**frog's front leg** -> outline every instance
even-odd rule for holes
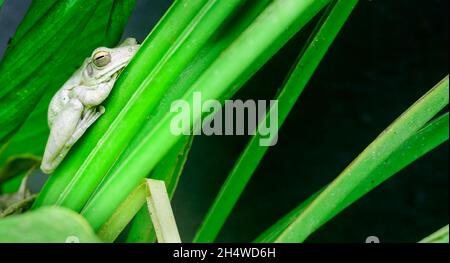
[[[68,102],[53,121],[42,162],[41,167],[42,171],[46,173],[52,173],[65,156],[72,145],[68,143],[75,131],[76,131],[84,110],[84,105],[77,99],[73,98]]]
[[[80,86],[75,88],[71,93],[71,97],[78,98],[87,108],[94,107],[99,105],[107,98],[111,91],[115,83],[116,77],[112,77],[108,82],[102,83],[92,88],[84,86]]]
[[[72,145],[76,142],[93,123],[105,112],[105,108],[99,104],[103,102],[109,94],[114,84],[115,78],[94,88],[91,88],[83,86],[78,87],[72,92],[71,96],[78,98],[80,101],[86,108],[80,121],[76,129],[68,143]]]

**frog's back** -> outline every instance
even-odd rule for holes
[[[52,98],[48,109],[48,124],[51,129],[54,120],[58,115],[67,103],[69,102],[70,98],[69,94],[71,89],[72,89],[78,84],[79,80],[79,76],[80,70],[77,70],[55,94]]]

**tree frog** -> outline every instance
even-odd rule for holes
[[[104,106],[100,105],[108,96],[114,85],[122,69],[127,65],[138,49],[139,45],[134,38],[128,38],[118,46],[112,49],[104,47],[96,48],[90,57],[86,58],[84,62],[81,66],[66,82],[57,92],[51,100],[48,111],[48,124],[50,128],[50,134],[46,146],[41,166],[41,170],[45,173],[49,174],[53,172],[63,159],[72,146],[84,133],[105,111]]]

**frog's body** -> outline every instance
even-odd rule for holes
[[[128,63],[139,47],[135,39],[129,38],[117,47],[112,49],[106,48],[98,48],[93,52],[92,56],[86,59],[82,65],[52,98],[48,112],[48,122],[50,129],[50,135],[46,147],[41,166],[42,171],[46,173],[52,173],[65,156],[71,147],[83,134],[89,126],[93,123],[104,113],[105,109],[101,104],[108,96],[117,78],[119,73]]]

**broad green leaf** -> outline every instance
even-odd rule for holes
[[[110,13],[109,12],[108,25],[105,35],[105,42],[108,43],[114,44],[118,43],[122,35],[122,33],[127,24],[129,18],[136,4],[136,0],[113,0],[112,7]]]
[[[7,193],[11,193],[16,192],[19,188],[21,184],[22,180],[28,173],[29,172],[25,171],[16,176],[11,178],[4,182],[0,184],[0,194]]]
[[[279,106],[278,117],[279,128],[282,125],[297,99],[300,95],[326,52],[350,14],[357,2],[345,0],[343,1],[337,1],[330,5],[327,10],[323,15],[322,21],[317,25],[310,39],[307,43],[297,62],[283,87],[276,98]],[[226,221],[238,199],[267,150],[269,146],[261,146],[260,143],[261,136],[258,132],[250,141],[242,153],[226,180],[197,232],[193,242],[213,242]],[[261,125],[266,125],[269,121],[270,114],[267,113],[266,118],[262,120]],[[269,111],[273,112],[273,106]]]
[[[14,43],[6,52],[0,64],[0,145],[5,143],[27,118],[36,105],[59,70],[67,67],[65,61],[67,52],[60,52],[66,48],[70,47],[67,42],[74,36],[80,33],[92,16],[99,1],[89,0],[70,0],[56,2],[33,26],[24,33],[20,40]]]
[[[42,0],[40,1],[32,1],[26,14],[22,19],[19,26],[16,31],[15,35],[11,39],[10,43],[9,43],[7,52],[12,49],[33,26],[39,22],[39,20],[43,18],[47,12],[50,12],[50,10],[55,4],[58,0]]]
[[[446,226],[438,230],[430,235],[418,242],[420,243],[449,243],[449,225],[446,225]]]
[[[55,207],[47,207],[20,215],[0,219],[0,242],[15,243],[57,243],[72,242],[92,243],[101,241],[95,235],[87,222],[78,214],[65,208]]]
[[[90,53],[95,48],[99,46],[114,46],[118,41],[130,14],[131,10],[135,3],[135,0],[107,0],[100,3],[87,25],[82,29],[81,34],[77,34],[68,41],[64,42],[68,45],[72,45],[71,51],[66,54],[63,62],[61,62],[64,66],[59,67],[57,72],[52,72],[47,76],[42,77],[49,80],[45,92],[36,107],[19,130],[3,148],[0,152],[0,182],[25,170],[39,162],[44,150],[49,131],[47,123],[47,109],[52,96]],[[49,9],[53,5],[55,1],[46,0],[48,1],[34,1],[17,31],[8,50],[14,49],[16,42],[29,30],[33,30],[33,26]]]
[[[411,163],[415,161],[447,140],[449,136],[449,114],[447,113],[435,119],[403,143],[397,150],[392,153],[382,166],[380,166],[356,188],[345,200],[339,208],[335,210],[324,222],[329,220],[351,204],[385,181]],[[254,242],[274,242],[279,235],[289,227],[304,210],[308,206],[314,201],[314,199],[327,187],[324,187],[302,203],[268,229],[257,238]]]
[[[27,170],[31,167],[39,164],[45,147],[49,131],[47,120],[47,108],[50,98],[42,98],[43,102],[39,104],[24,124],[19,130],[11,139],[0,153],[0,183]]]

